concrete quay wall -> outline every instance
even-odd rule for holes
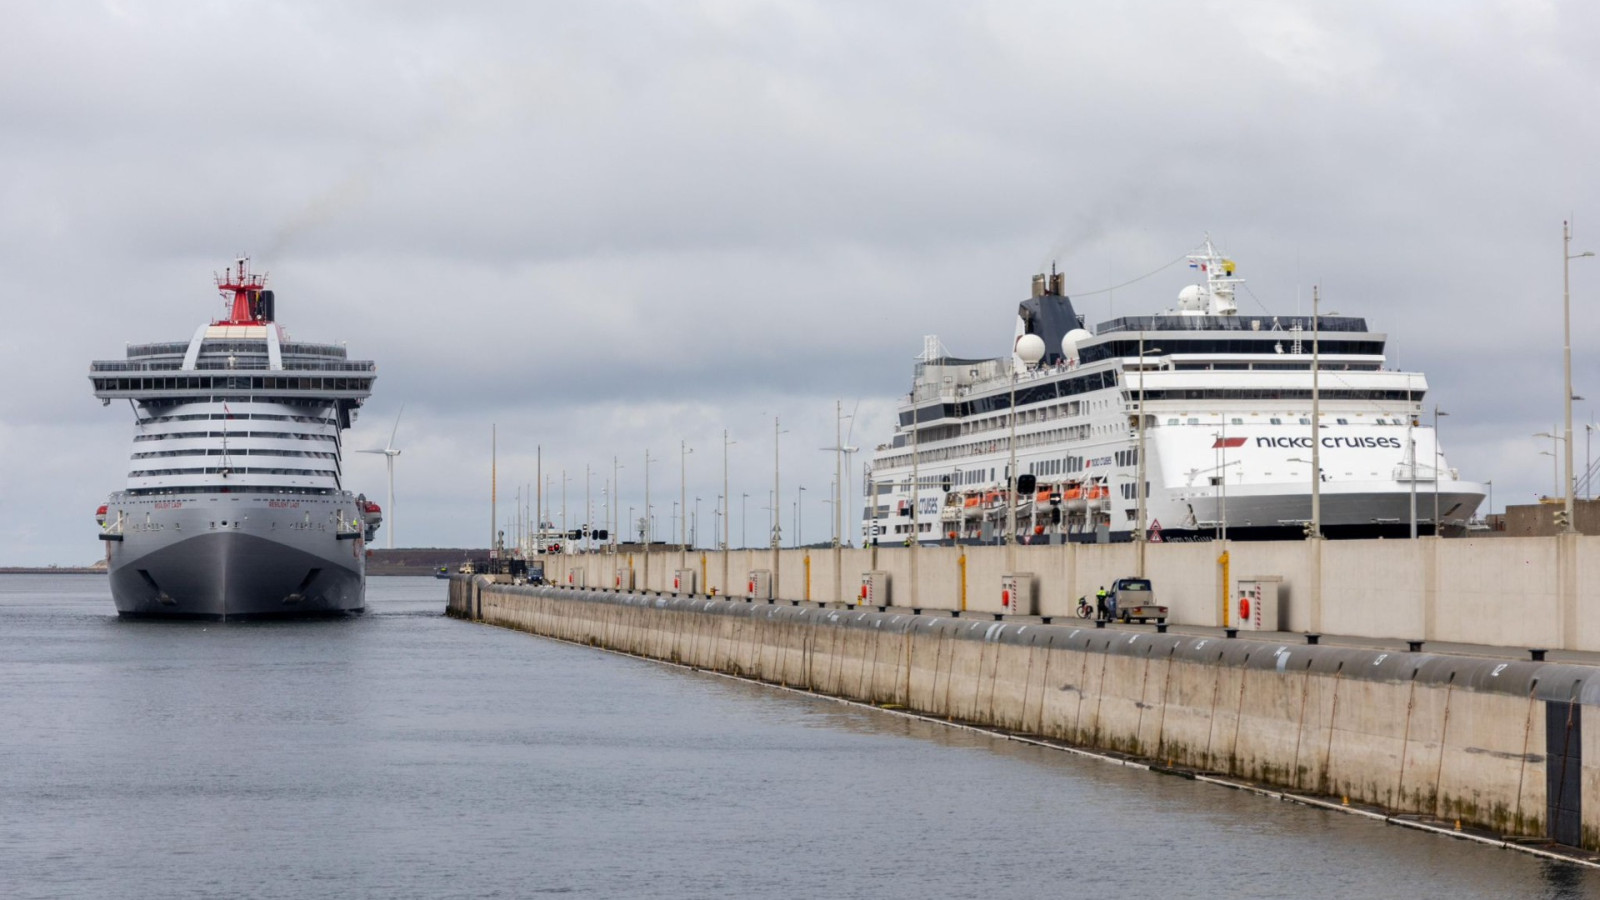
[[[1516,836],[1548,838],[1595,851],[1600,846],[1600,728],[1581,728],[1585,709],[1600,705],[1600,670],[1569,665],[1298,645],[1078,627],[681,596],[497,584],[482,577],[452,580],[450,613],[510,628],[880,705],[891,704],[928,714],[1315,794]]]
[[[1236,598],[1240,578],[1279,576],[1283,630],[1367,637],[1600,651],[1600,537],[1574,535],[1550,537],[1335,541],[1229,542],[1230,572],[1226,596]],[[1071,617],[1076,599],[1137,571],[1137,544],[1059,545],[850,549],[698,551],[545,556],[547,578],[553,583],[616,588],[618,571],[631,572],[635,590],[672,591],[675,570],[694,569],[699,593],[745,597],[750,570],[776,570],[776,597],[836,603],[856,598],[865,571],[889,572],[888,606],[1001,613],[1000,580],[1008,572],[1031,573],[1039,615]],[[1146,544],[1146,569],[1175,625],[1223,626],[1221,543]]]

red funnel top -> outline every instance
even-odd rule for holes
[[[256,275],[248,270],[248,257],[239,257],[235,266],[217,278],[217,287],[226,297],[231,291],[232,297],[230,313],[227,318],[216,321],[214,325],[260,325],[272,320],[271,293],[265,291],[266,277]]]

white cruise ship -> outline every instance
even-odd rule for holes
[[[221,619],[358,613],[364,609],[365,546],[381,523],[380,507],[345,489],[341,437],[370,393],[376,367],[371,361],[349,361],[343,345],[292,341],[275,320],[275,296],[241,259],[217,284],[229,303],[225,317],[201,325],[188,341],[129,345],[125,360],[95,361],[90,370],[95,395],[103,401],[128,400],[136,421],[126,488],[112,494],[98,512],[114,603],[121,615]]]
[[[1316,492],[1322,535],[1332,538],[1445,534],[1464,528],[1484,497],[1484,485],[1462,480],[1435,441],[1425,376],[1385,367],[1385,335],[1369,331],[1365,319],[1346,316],[1240,315],[1234,296],[1241,279],[1208,239],[1188,260],[1205,281],[1182,288],[1175,307],[1158,315],[1115,318],[1087,331],[1056,274],[1035,276],[1031,297],[1020,304],[1012,355],[987,359],[954,358],[933,335],[926,338],[892,438],[877,447],[869,466],[862,532],[882,544],[1000,542],[1011,528],[1022,543],[1127,541],[1143,526],[1148,540],[1254,539],[1298,538],[1310,532]],[[1142,510],[1137,487],[1147,486]],[[1313,490],[1313,457],[1320,470]]]

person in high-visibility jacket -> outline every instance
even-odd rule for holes
[[[1108,593],[1102,585],[1097,592],[1096,597],[1096,605],[1098,617],[1102,619],[1109,618],[1108,614],[1107,603]]]

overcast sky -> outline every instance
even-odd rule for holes
[[[377,360],[380,377],[346,447],[382,447],[399,410],[396,535],[400,546],[482,546],[488,540],[490,425],[498,422],[501,514],[534,478],[536,445],[555,486],[566,469],[568,524],[581,522],[587,463],[594,505],[620,456],[620,505],[641,514],[646,449],[661,537],[679,492],[679,440],[689,441],[687,494],[708,536],[721,483],[721,430],[730,431],[734,543],[766,535],[775,415],[781,416],[785,535],[801,484],[805,539],[827,539],[835,400],[858,412],[851,441],[869,448],[883,439],[925,333],[970,357],[1004,354],[1031,275],[1056,262],[1089,320],[1166,309],[1192,273],[1179,265],[1111,294],[1091,292],[1147,274],[1212,235],[1249,281],[1241,312],[1295,313],[1319,284],[1327,309],[1362,317],[1390,337],[1390,363],[1429,375],[1450,463],[1493,486],[1497,508],[1552,490],[1548,432],[1561,415],[1561,220],[1575,217],[1575,251],[1600,247],[1593,148],[1600,145],[1600,6],[1575,2],[976,3],[773,2],[371,3],[26,2],[8,6],[0,56],[0,562],[82,564],[101,556],[92,512],[125,482],[133,427],[128,407],[96,402],[86,376],[91,359],[122,357],[126,342],[184,339],[223,308],[210,279],[242,250],[272,276],[280,319],[297,339],[347,341],[352,357]],[[1600,261],[1578,260],[1572,271],[1575,392],[1600,399]],[[349,454],[348,484],[386,502],[382,456]]]

